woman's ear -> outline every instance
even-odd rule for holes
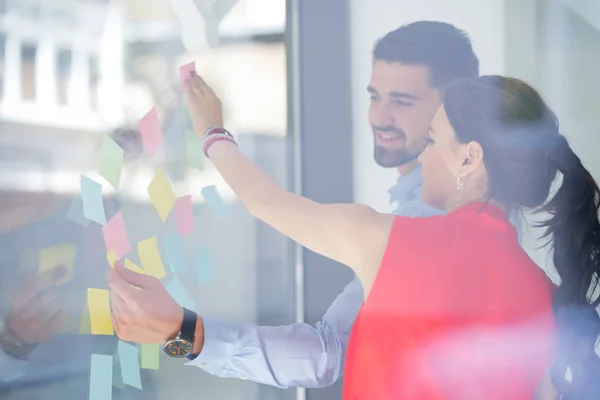
[[[459,168],[458,172],[458,176],[464,177],[470,175],[477,170],[483,165],[483,148],[477,141],[472,141],[467,144],[463,145],[460,154],[463,160]]]

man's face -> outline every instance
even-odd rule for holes
[[[415,160],[425,147],[429,125],[441,103],[440,92],[429,84],[429,67],[422,65],[411,65],[394,62],[376,61],[373,66],[371,78],[368,90],[371,98],[368,117],[369,123],[372,128],[374,140],[374,159],[381,167],[397,167]]]

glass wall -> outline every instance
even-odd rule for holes
[[[0,348],[0,399],[101,399],[89,389],[104,379],[112,379],[112,399],[167,399],[201,397],[226,399],[291,398],[295,392],[260,387],[251,381],[217,378],[196,367],[183,367],[184,361],[169,358],[157,346],[134,346],[137,350],[142,389],[123,382],[123,365],[116,335],[99,335],[94,324],[95,294],[106,293],[108,272],[106,226],[122,217],[128,243],[118,256],[148,271],[144,254],[150,246],[166,275],[161,281],[178,302],[205,317],[270,325],[288,324],[295,320],[293,250],[288,240],[252,219],[208,161],[202,156],[182,100],[178,66],[191,62],[222,98],[226,125],[238,136],[241,148],[284,186],[291,187],[293,151],[287,129],[286,9],[284,0],[239,0],[226,10],[218,31],[218,46],[213,49],[186,48],[169,0],[130,0],[116,1],[64,0],[58,1],[12,0],[1,2],[0,15],[0,302],[1,332],[8,330],[36,346],[22,359]],[[157,212],[148,188],[161,170],[168,181],[156,194],[164,200],[171,191],[178,204],[191,195],[191,232],[182,230],[175,207]],[[153,109],[157,114],[165,146],[148,156],[141,139],[139,123]],[[101,190],[106,225],[83,215],[90,185]],[[58,265],[66,272],[49,290],[35,291]],[[91,371],[92,355],[112,356],[112,368]]]

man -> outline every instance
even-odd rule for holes
[[[193,321],[189,321],[189,312],[184,312],[168,295],[157,281],[152,278],[117,268],[118,273],[111,272],[110,282],[115,328],[123,340],[157,343],[175,337],[194,326],[195,340],[188,365],[197,366],[216,376],[242,378],[283,388],[292,387],[324,387],[332,384],[342,375],[346,348],[355,318],[363,302],[363,292],[358,279],[353,280],[336,299],[319,323],[314,327],[302,323],[277,327],[260,327],[242,323],[231,323],[193,316]],[[368,91],[371,97],[369,116],[375,144],[374,156],[377,163],[386,168],[396,168],[401,175],[396,186],[390,189],[391,201],[396,203],[395,214],[410,216],[428,216],[442,212],[423,205],[420,200],[421,182],[417,157],[424,148],[429,124],[440,104],[445,87],[453,80],[478,76],[478,60],[465,33],[448,24],[422,21],[407,25],[389,33],[376,44],[373,53],[373,71]],[[135,299],[123,298],[124,292],[130,292],[128,283],[140,287]]]

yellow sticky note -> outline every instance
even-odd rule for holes
[[[77,248],[72,244],[67,243],[48,248],[41,251],[39,257],[39,262],[38,273],[41,274],[52,270],[57,267],[62,266],[67,269],[67,273],[61,280],[56,283],[56,285],[62,285],[72,280],[77,252]]]
[[[116,254],[114,250],[110,250],[107,254],[107,260],[111,268],[113,267],[115,262],[118,261],[119,261],[119,259]]]
[[[147,275],[153,276],[159,279],[166,277],[166,275],[157,244],[157,237],[152,237],[138,243],[138,250],[141,262]]]
[[[106,335],[114,335],[110,312],[110,308],[109,291],[107,290],[89,288],[87,295],[88,307],[90,318],[91,334]]]
[[[124,263],[124,267],[134,272],[141,274],[145,274],[144,270],[143,270],[135,264],[129,260],[127,259],[125,259]]]
[[[171,186],[166,175],[161,167],[159,167],[155,175],[148,188],[148,192],[151,200],[162,221],[165,221],[175,204],[176,198]]]
[[[159,370],[159,344],[140,344],[140,367],[143,369],[148,369]]]

